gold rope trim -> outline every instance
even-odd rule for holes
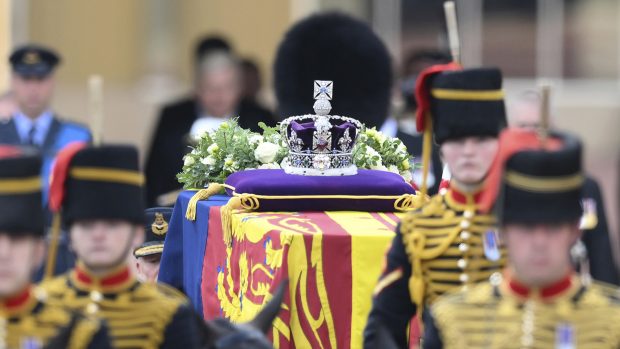
[[[54,275],[58,246],[60,237],[61,221],[61,214],[58,212],[53,214],[52,222],[50,239],[47,254],[47,258],[45,268],[44,276],[44,280],[50,280]]]
[[[584,179],[583,175],[580,173],[568,176],[554,177],[536,177],[522,174],[512,171],[508,171],[505,176],[506,183],[511,186],[525,191],[546,193],[563,192],[573,190],[581,187],[583,183]]]
[[[141,172],[129,170],[114,169],[99,167],[76,167],[70,170],[70,176],[79,180],[98,181],[119,183],[140,186],[144,183],[144,177]]]
[[[428,193],[427,181],[430,168],[430,163],[432,152],[433,121],[430,113],[426,113],[425,117],[425,121],[426,127],[423,134],[422,164],[422,182],[420,185],[420,191],[423,197]]]
[[[147,246],[136,249],[135,254],[136,257],[141,257],[152,254],[161,253],[163,252],[163,244],[159,245]]]
[[[388,195],[312,195],[314,194],[306,195],[267,195],[243,193],[239,194],[234,192],[233,195],[240,198],[244,201],[243,206],[244,209],[248,205],[247,209],[252,209],[251,206],[256,204],[248,203],[254,199],[266,199],[270,200],[272,199],[276,200],[285,199],[357,199],[361,200],[366,199],[372,200],[373,199],[396,200],[416,196],[417,194]]]
[[[402,278],[403,274],[402,269],[400,268],[395,270],[394,270],[382,278],[381,279],[377,284],[373,292],[373,296],[375,297],[382,292],[385,288],[389,286],[398,280]]]
[[[460,100],[479,101],[496,101],[504,99],[504,94],[503,90],[467,90],[445,89],[432,89],[431,92],[432,96],[438,99]]]
[[[40,191],[42,187],[42,182],[40,176],[32,176],[34,177],[20,178],[14,178],[0,179],[0,194],[6,195],[11,194],[23,194],[34,193]]]

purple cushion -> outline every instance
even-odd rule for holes
[[[397,211],[394,206],[397,196],[415,193],[414,189],[398,174],[384,171],[358,169],[357,175],[347,176],[306,176],[286,174],[283,170],[248,170],[235,173],[227,177],[226,184],[234,187],[237,194],[253,194],[265,196],[290,196],[290,199],[271,199],[267,197],[259,199],[260,206],[256,211],[341,211],[392,212]],[[302,195],[344,195],[360,197],[338,199],[330,198],[295,198]],[[362,197],[371,195],[384,197],[382,198],[363,199]],[[227,188],[227,193],[232,196],[233,191]]]

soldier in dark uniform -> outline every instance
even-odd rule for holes
[[[418,100],[418,130],[428,132],[427,127],[432,123],[435,142],[439,144],[442,157],[453,176],[448,190],[442,190],[420,209],[413,212],[402,219],[391,247],[386,256],[386,266],[374,292],[373,304],[364,335],[365,348],[381,347],[376,341],[381,326],[390,333],[399,347],[405,347],[407,342],[407,328],[413,316],[446,291],[485,280],[495,271],[501,269],[505,260],[505,255],[499,245],[493,216],[479,213],[478,205],[486,175],[497,149],[497,135],[506,123],[503,98],[501,73],[498,69],[483,68],[462,70],[455,64],[433,66],[422,72],[416,87],[416,96]]]
[[[494,186],[501,195],[489,192],[490,203],[497,196],[496,204],[503,240],[508,251],[509,263],[503,274],[497,272],[490,280],[467,290],[444,296],[432,304],[424,344],[424,348],[620,348],[620,306],[618,289],[609,285],[591,283],[574,272],[569,255],[570,248],[580,239],[579,221],[582,214],[581,191],[585,177],[581,165],[581,145],[577,139],[565,134],[555,134],[544,142],[534,131],[511,130],[501,135],[499,156],[489,176],[489,184],[501,181],[501,186]]]
[[[87,147],[82,144],[75,144],[66,148],[59,154],[54,170],[50,193],[50,207],[56,212],[62,208],[62,218],[70,233],[72,247],[76,253],[78,261],[76,267],[68,273],[42,284],[50,299],[72,309],[82,309],[103,319],[108,323],[114,347],[119,348],[194,348],[199,344],[195,318],[185,299],[171,288],[151,283],[138,283],[128,267],[128,259],[133,247],[143,242],[144,236],[143,175],[138,169],[138,153],[134,147],[114,145],[98,147]]]
[[[41,157],[21,148],[10,146],[0,146],[0,348],[41,348],[59,335],[65,327],[70,326],[72,330],[64,334],[76,348],[111,348],[106,329],[98,320],[82,317],[58,306],[47,303],[45,293],[31,284],[30,277],[44,257],[44,244],[43,240],[44,220],[41,205],[42,182],[40,176]]]
[[[158,277],[160,262],[164,247],[165,237],[168,231],[168,223],[172,215],[172,208],[166,207],[156,207],[145,210],[145,229],[146,237],[145,242],[134,250],[133,253],[136,260],[136,267],[138,279],[142,281],[156,282]]]

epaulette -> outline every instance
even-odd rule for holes
[[[66,273],[65,275],[61,275],[48,280],[45,280],[40,283],[37,288],[40,292],[44,292],[47,296],[51,296],[63,294],[68,288],[68,279]]]
[[[188,302],[187,298],[180,292],[169,286],[156,283],[141,283],[133,292],[133,298],[150,299],[154,302],[157,303],[167,304],[174,307],[187,304]]]
[[[617,286],[598,281],[592,281],[592,284],[590,286],[590,293],[595,293],[603,297],[608,301],[610,305],[616,307],[620,307],[620,288]]]

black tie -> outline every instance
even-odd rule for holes
[[[37,146],[35,139],[36,127],[33,125],[30,129],[28,133],[27,144],[33,146]]]

